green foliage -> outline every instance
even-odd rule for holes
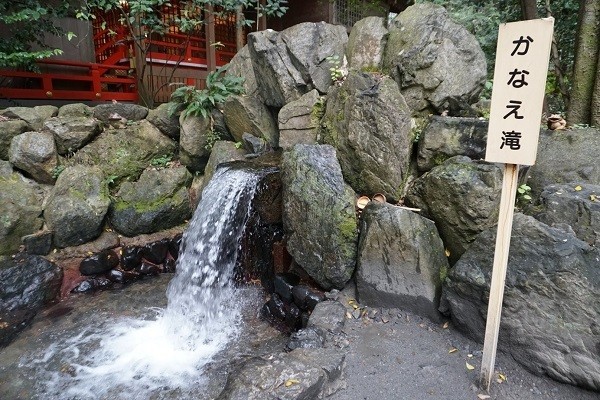
[[[343,69],[342,69],[340,57],[335,55],[325,58],[330,63],[331,67],[329,69],[331,78],[334,83],[338,83],[344,80],[345,76]]]
[[[154,167],[161,168],[165,168],[172,160],[172,156],[170,155],[162,155],[164,156],[157,157],[151,160],[150,165]]]
[[[525,184],[523,184],[518,187],[517,192],[517,203],[522,205],[525,204],[530,203],[532,200],[531,191],[531,187]]]
[[[62,165],[58,165],[52,169],[52,178],[56,180],[64,170],[66,166]]]
[[[182,114],[184,118],[190,115],[195,116],[201,116],[206,118],[210,115],[210,111],[215,108],[217,104],[222,103],[231,95],[239,94],[243,93],[243,78],[223,74],[229,65],[225,65],[212,72],[207,76],[205,89],[198,89],[192,86],[184,86],[179,88],[173,92],[169,106],[169,112],[171,115]]]
[[[206,142],[205,149],[211,151],[214,146],[214,145],[217,141],[221,140],[221,137],[218,132],[213,129],[210,129],[206,135]]]
[[[51,2],[36,0],[6,1],[0,1],[0,23],[3,33],[0,37],[0,68],[7,68],[22,67],[29,70],[36,70],[36,61],[56,55],[62,54],[62,50],[48,47],[44,42],[44,33],[51,35],[66,35],[73,38],[73,33],[64,31],[56,25],[57,19],[68,15],[70,5],[68,0],[58,0]]]

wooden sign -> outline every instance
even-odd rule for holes
[[[552,38],[554,20],[550,18],[507,23],[500,26],[499,30],[489,124],[485,160],[491,162],[526,165],[534,165],[536,157],[541,117]]]
[[[505,163],[494,257],[481,370],[481,383],[487,391],[493,377],[508,258],[516,193],[517,189],[519,165],[533,165],[536,157],[543,101],[553,30],[554,19],[548,18],[503,24],[499,28],[495,72],[485,160],[491,162]]]

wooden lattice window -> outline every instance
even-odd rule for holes
[[[343,25],[348,29],[351,29],[354,24],[365,17],[375,15],[380,16],[384,16],[387,10],[383,3],[376,0],[334,0],[334,14],[333,23]]]

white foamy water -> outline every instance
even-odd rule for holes
[[[183,237],[175,276],[170,282],[167,292],[168,304],[166,309],[155,309],[149,320],[135,319],[121,320],[105,327],[93,327],[48,349],[43,356],[27,362],[41,365],[49,359],[60,359],[61,371],[47,374],[41,389],[46,393],[40,398],[57,399],[141,399],[156,398],[157,391],[176,388],[182,395],[190,388],[197,390],[203,381],[202,368],[238,334],[241,320],[241,305],[232,281],[239,245],[239,240],[249,213],[250,205],[259,178],[257,174],[241,170],[220,169],[203,193],[202,199]]]

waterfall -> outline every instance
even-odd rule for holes
[[[241,301],[232,282],[242,231],[251,212],[251,203],[261,177],[260,171],[226,167],[218,170],[203,192],[201,200],[183,237],[175,274],[167,289],[167,308],[156,310],[156,317],[150,320],[129,319],[98,330],[85,331],[75,337],[66,338],[63,349],[49,349],[43,359],[60,358],[69,374],[56,374],[45,383],[43,399],[137,399],[160,398],[155,393],[175,388],[181,394],[196,391],[203,384],[202,369],[220,351],[240,333]]]

